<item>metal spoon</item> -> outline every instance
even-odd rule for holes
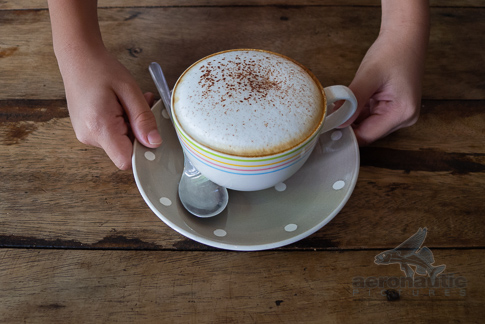
[[[181,177],[178,188],[179,198],[186,209],[192,214],[196,216],[205,218],[217,215],[224,210],[228,203],[228,193],[226,188],[218,185],[208,179],[197,170],[186,156],[184,151],[184,170]],[[167,112],[173,124],[171,110],[171,96],[169,88],[160,65],[153,61],[149,66],[150,73],[159,92]]]

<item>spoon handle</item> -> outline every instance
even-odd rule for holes
[[[162,99],[164,105],[168,114],[173,122],[171,108],[171,98],[170,91],[162,70],[159,64],[153,61],[149,66],[149,71]]]

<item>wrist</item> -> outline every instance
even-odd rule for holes
[[[429,33],[429,0],[407,0],[403,1],[399,0],[382,0],[382,16],[380,34],[390,33],[404,36],[424,38],[427,40]]]
[[[72,73],[76,71],[80,72],[81,71],[94,62],[97,62],[110,55],[103,43],[98,44],[86,43],[77,41],[75,42],[64,42],[58,46],[53,47],[60,71],[64,78],[66,73]]]
[[[386,46],[396,47],[404,51],[412,52],[412,57],[418,62],[424,62],[427,47],[429,39],[429,0],[382,0],[382,19],[379,37]]]
[[[98,21],[97,10],[97,0],[91,0],[68,1],[62,0],[48,0],[49,11],[52,28],[53,44],[55,54],[60,64],[64,61],[73,61],[73,59],[80,59],[91,54],[98,55],[106,51],[102,39]]]

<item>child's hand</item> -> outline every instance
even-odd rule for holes
[[[406,0],[406,2],[383,2],[383,24],[380,35],[367,52],[350,86],[358,101],[357,111],[351,119],[341,126],[344,127],[352,124],[355,133],[360,145],[367,145],[401,128],[413,125],[418,120],[421,102],[421,90],[425,56],[428,39],[427,10],[425,1],[419,0],[415,2]]]
[[[150,109],[148,102],[153,101],[153,95],[142,93],[132,76],[124,66],[109,54],[103,43],[98,22],[96,0],[69,1],[59,0],[48,0],[52,28],[54,47],[60,70],[63,78],[70,117],[77,137],[83,143],[103,148],[108,155],[118,168],[127,169],[131,168],[132,140],[133,134],[143,145],[154,148],[160,145],[162,140],[157,130],[156,120]]]
[[[61,70],[65,86],[67,102],[72,124],[77,137],[82,143],[102,148],[119,169],[129,169],[131,165],[133,134],[143,145],[154,148],[160,145],[162,140],[157,130],[156,120],[149,106],[154,101],[151,93],[143,94],[127,69],[105,50],[96,53],[96,57],[91,57],[93,53],[85,53],[69,58],[69,64],[64,66]]]
[[[356,113],[344,126],[352,125],[357,138],[360,145],[366,145],[400,128],[413,125],[417,120],[419,115],[421,95],[422,62],[417,61],[412,49],[407,48],[398,42],[392,40],[379,37],[366,54],[352,82],[349,87],[354,93],[358,101],[358,108]]]

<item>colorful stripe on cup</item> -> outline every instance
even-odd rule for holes
[[[195,143],[181,132],[178,132],[179,140],[185,151],[200,162],[212,168],[228,173],[242,175],[258,175],[276,172],[287,168],[307,158],[311,152],[313,147],[318,139],[318,136],[314,136],[303,145],[289,152],[264,158],[248,158],[224,156],[208,150]]]

